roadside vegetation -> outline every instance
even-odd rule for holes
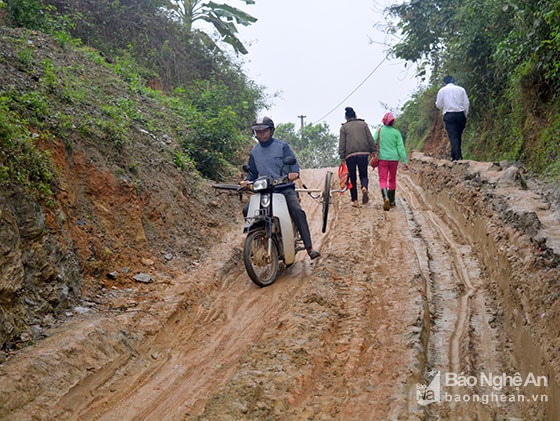
[[[68,152],[72,151],[73,143],[78,138],[96,144],[104,153],[115,157],[124,171],[134,171],[134,161],[127,162],[126,149],[136,130],[145,130],[155,138],[172,137],[182,146],[172,158],[178,167],[188,172],[196,171],[205,178],[219,180],[227,176],[246,159],[247,150],[252,144],[248,129],[258,110],[265,106],[263,89],[246,78],[235,58],[207,44],[197,32],[184,32],[183,26],[170,19],[161,11],[166,2],[154,1],[120,2],[77,2],[68,10],[66,2],[31,0],[0,1],[0,41],[3,46],[0,59],[6,71],[25,73],[35,81],[34,86],[5,77],[0,80],[0,184],[5,187],[14,184],[21,185],[36,197],[51,201],[57,171],[50,160],[48,144],[56,139],[62,140]],[[42,48],[41,42],[58,44],[57,57],[49,56]]]
[[[433,131],[433,124],[441,124],[433,102],[446,74],[454,75],[459,84],[467,89],[471,102],[471,110],[464,139],[464,150],[466,158],[489,161],[507,160],[521,162],[536,175],[557,179],[560,173],[560,2],[553,0],[516,0],[505,2],[497,2],[490,0],[437,0],[403,2],[388,9],[388,16],[394,23],[392,30],[402,35],[400,42],[393,46],[392,53],[397,57],[418,64],[420,77],[427,79],[427,87],[415,95],[405,106],[399,124],[407,139],[408,147],[422,150],[423,143]]]
[[[222,4],[200,0],[107,0],[66,2],[61,0],[0,0],[0,27],[18,28],[19,32],[1,31],[3,50],[0,60],[14,68],[34,76],[35,86],[8,86],[0,80],[0,184],[16,183],[49,202],[57,173],[49,158],[48,142],[61,138],[69,151],[76,136],[85,137],[118,155],[132,139],[131,131],[141,126],[155,136],[172,136],[182,147],[172,158],[178,167],[218,181],[226,178],[242,163],[253,143],[248,128],[255,116],[267,108],[266,90],[246,77],[237,58],[247,52],[237,35],[237,25],[249,25],[258,20],[247,11]],[[421,149],[442,119],[432,103],[444,75],[451,74],[467,89],[472,105],[463,147],[467,159],[521,161],[532,173],[554,179],[560,176],[559,144],[560,132],[560,6],[553,0],[515,1],[511,2],[438,0],[427,2],[414,1],[395,5],[387,9],[392,31],[403,35],[391,51],[397,57],[417,64],[420,78],[427,78],[427,85],[405,104],[399,123],[409,149]],[[309,125],[298,130],[291,124],[279,124],[278,133],[292,144],[304,167],[336,166],[336,138],[325,125]],[[31,34],[43,33],[73,60],[61,67],[30,41]],[[195,21],[207,21],[216,31],[210,34],[192,27]],[[113,86],[124,87],[128,95],[115,96]],[[149,115],[141,109],[147,104],[158,112]],[[134,168],[134,162],[122,163],[124,169]],[[96,74],[92,69],[101,67],[106,71]],[[248,10],[254,1],[243,0]]]
[[[178,167],[186,171],[195,171],[205,178],[222,181],[240,167],[253,143],[249,128],[256,115],[266,108],[268,99],[263,89],[245,76],[237,57],[247,52],[237,35],[237,25],[251,25],[257,19],[245,11],[223,4],[193,0],[85,1],[67,2],[59,0],[0,0],[0,21],[4,63],[33,76],[36,86],[9,86],[0,81],[0,143],[0,181],[4,186],[14,183],[22,185],[35,196],[50,201],[57,173],[49,158],[48,142],[61,138],[69,152],[77,137],[89,139],[107,154],[120,155],[120,165],[125,172],[135,168],[134,161],[128,162],[124,151],[133,138],[132,132],[140,127],[156,137],[167,136],[174,138],[182,147],[172,158]],[[331,165],[333,158],[325,155],[334,141],[327,127],[305,127],[305,142],[298,141],[293,147],[302,157],[302,165],[308,167]],[[60,46],[62,56],[57,59],[43,55],[40,46],[31,39],[39,33]],[[195,21],[209,22],[216,31],[210,34],[193,27]],[[323,142],[330,144],[318,156],[313,150]],[[302,139],[294,133],[289,139]],[[146,107],[160,111],[147,112]],[[244,0],[249,7],[253,0]],[[61,67],[60,60],[67,62]]]
[[[324,123],[314,124],[308,124],[296,131],[294,123],[284,123],[277,126],[275,135],[289,143],[297,154],[300,165],[304,168],[317,168],[338,166],[339,162],[338,155],[338,137],[329,132],[329,126]]]

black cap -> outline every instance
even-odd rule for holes
[[[356,114],[353,108],[351,107],[346,107],[345,110],[345,117],[348,118],[355,118],[356,116]]]

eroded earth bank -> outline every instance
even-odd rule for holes
[[[554,203],[559,199],[526,182],[519,167],[467,161],[453,164],[414,153],[411,172],[400,171],[396,207],[385,213],[374,187],[371,201],[359,209],[351,208],[349,194],[334,193],[326,233],[320,233],[321,206],[308,197],[303,198],[315,244],[323,256],[312,262],[302,255],[272,286],[261,289],[251,283],[243,268],[240,212],[220,243],[203,253],[203,258],[189,270],[171,277],[152,272],[153,283],[124,288],[116,284],[107,290],[106,302],[50,331],[47,338],[10,356],[0,367],[0,418],[10,420],[175,420],[304,419],[323,420],[444,419],[559,420],[560,331],[559,214]],[[308,186],[321,187],[327,170],[304,170],[303,180]],[[227,201],[232,208],[242,208],[237,197],[221,194],[215,200]],[[377,185],[375,172],[371,174],[373,187]]]

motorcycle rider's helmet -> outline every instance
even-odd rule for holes
[[[260,130],[264,130],[268,128],[271,130],[271,134],[273,134],[275,129],[275,126],[273,120],[269,117],[266,116],[262,117],[258,117],[254,123],[252,124],[251,129],[255,132]]]

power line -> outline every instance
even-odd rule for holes
[[[387,59],[387,55],[378,64],[366,77],[353,91],[342,100],[332,109],[329,112],[319,119],[314,123],[312,124],[314,125],[318,123],[323,120],[336,110],[362,86],[375,72]]]

